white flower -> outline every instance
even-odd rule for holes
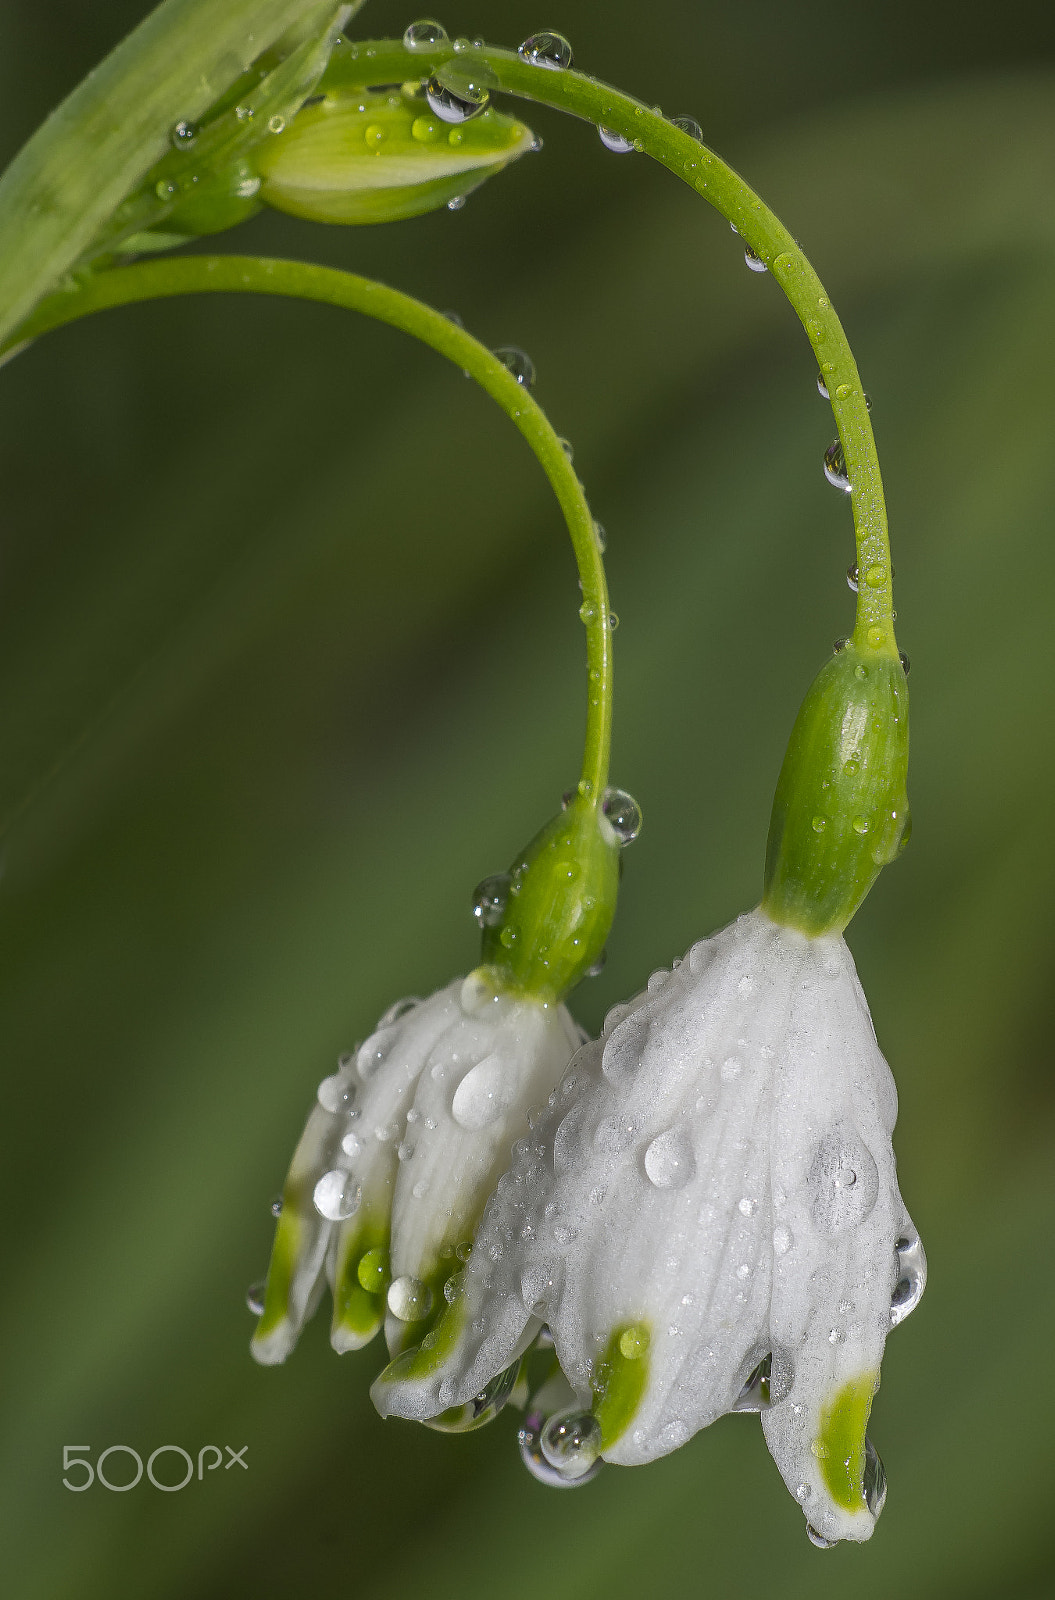
[[[816,1542],[868,1539],[883,1501],[882,1467],[864,1436],[886,1336],[921,1294],[926,1263],[897,1186],[891,1141],[897,1098],[849,952],[838,933],[810,939],[756,910],[689,951],[687,960],[653,976],[646,992],[609,1015],[601,1039],[584,1045],[487,1208],[456,1302],[422,1349],[398,1359],[374,1385],[379,1410],[424,1420],[477,1394],[549,1325],[561,1365],[576,1389],[579,1412],[552,1425],[546,1459],[582,1472],[597,1455],[632,1466],[666,1454],[730,1409],[760,1409],[767,1442],[785,1482],[802,1505]]]
[[[507,1163],[510,1144],[526,1130],[528,1107],[548,1096],[583,1037],[564,1006],[502,991],[483,967],[421,1001],[402,1001],[383,1015],[375,1032],[322,1083],[287,1177],[260,1319],[251,1347],[255,1358],[266,1365],[284,1361],[320,1298],[327,1276],[335,1297],[331,1341],[342,1352],[369,1342],[387,1316],[389,1345],[395,1351],[442,1307],[442,1285],[460,1266],[487,1196]]]

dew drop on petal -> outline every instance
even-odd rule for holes
[[[258,1317],[262,1315],[265,1309],[266,1281],[261,1281],[250,1285],[247,1291],[246,1303],[249,1310],[254,1316]]]
[[[470,1069],[460,1081],[454,1093],[451,1108],[454,1120],[467,1131],[478,1131],[490,1125],[508,1109],[516,1094],[516,1079],[501,1056],[492,1053]]]
[[[390,1284],[387,1295],[387,1304],[393,1315],[403,1322],[410,1322],[422,1320],[428,1315],[432,1305],[432,1294],[426,1285],[412,1276],[405,1275],[397,1278]]]
[[[768,1409],[771,1403],[771,1390],[772,1354],[768,1353],[758,1364],[746,1379],[735,1402],[732,1407],[733,1411],[759,1412]]]
[[[358,1210],[361,1200],[361,1187],[349,1172],[335,1169],[326,1173],[316,1183],[313,1194],[313,1203],[319,1214],[330,1221],[345,1221]]]
[[[565,1481],[575,1481],[585,1476],[598,1460],[602,1445],[602,1433],[600,1424],[590,1411],[567,1410],[556,1413],[547,1420],[541,1429],[540,1444],[543,1456]]]
[[[530,64],[556,70],[566,70],[573,66],[573,52],[570,43],[560,34],[550,30],[546,30],[529,36],[518,48],[518,55]]]
[[[170,135],[171,143],[176,150],[183,150],[192,148],[196,142],[198,131],[194,124],[186,120],[180,120],[173,127]]]
[[[873,1517],[878,1519],[885,1505],[887,1490],[886,1474],[882,1461],[867,1434],[865,1438],[863,1475],[863,1490],[866,1504]]]
[[[404,47],[411,51],[424,51],[445,43],[448,38],[446,31],[440,23],[432,19],[424,19],[408,25],[403,36]]]
[[[365,1291],[377,1294],[381,1293],[387,1280],[389,1267],[388,1254],[383,1248],[377,1247],[364,1253],[360,1259],[356,1269],[358,1282]]]
[[[357,1158],[362,1153],[362,1142],[355,1132],[351,1131],[342,1138],[341,1148],[346,1157],[350,1160]]]
[[[807,1537],[812,1545],[819,1549],[826,1550],[833,1549],[836,1542],[827,1539],[818,1532],[811,1524],[807,1523],[806,1528]]]
[[[781,1224],[776,1227],[773,1232],[773,1247],[776,1254],[781,1255],[786,1254],[792,1243],[792,1233],[785,1225]]]
[[[333,1115],[348,1111],[355,1097],[356,1089],[340,1074],[334,1074],[320,1081],[317,1091],[317,1100],[322,1109]]]
[[[644,1165],[646,1174],[654,1187],[664,1189],[679,1189],[691,1180],[696,1170],[695,1158],[691,1143],[684,1130],[672,1128],[652,1140],[644,1152]]]
[[[895,1247],[898,1275],[892,1295],[890,1317],[892,1326],[896,1326],[906,1319],[917,1306],[925,1290],[927,1279],[927,1264],[923,1245],[917,1233],[913,1229],[899,1238]]]
[[[875,1160],[856,1131],[843,1125],[834,1129],[819,1143],[810,1167],[807,1184],[811,1199],[813,1220],[820,1230],[833,1234],[857,1227],[872,1211],[878,1198],[879,1174]]]

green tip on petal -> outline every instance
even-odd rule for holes
[[[865,1433],[873,1399],[878,1385],[878,1373],[867,1372],[845,1384],[822,1414],[819,1434],[814,1447],[825,1483],[834,1501],[845,1511],[855,1512],[865,1508],[864,1476],[865,1454]]]
[[[650,1365],[649,1359],[650,1333],[647,1323],[639,1322],[625,1325],[615,1330],[610,1337],[603,1357],[595,1370],[592,1380],[594,1395],[593,1414],[601,1428],[603,1450],[609,1448],[628,1428],[639,1407],[647,1385]]]
[[[908,694],[904,670],[896,655],[861,653],[849,642],[828,661],[812,684],[797,716],[777,786],[767,847],[763,908],[774,921],[813,936],[843,931],[884,866],[896,858],[907,840],[909,816],[906,787],[908,752]]]

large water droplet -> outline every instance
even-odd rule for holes
[[[872,1212],[878,1196],[879,1174],[875,1160],[856,1131],[847,1125],[832,1130],[817,1147],[807,1181],[812,1200],[813,1220],[820,1230],[834,1234],[856,1227]]]
[[[254,1316],[258,1317],[262,1315],[265,1309],[266,1291],[266,1280],[251,1284],[247,1291],[246,1303],[249,1310]]]
[[[497,1054],[490,1054],[469,1070],[460,1081],[454,1094],[451,1107],[454,1120],[467,1131],[477,1131],[490,1125],[507,1110],[515,1098],[517,1085],[515,1076],[509,1072],[507,1063]]]
[[[691,1143],[686,1133],[680,1129],[670,1129],[651,1141],[644,1154],[644,1167],[649,1180],[655,1187],[663,1189],[680,1189],[694,1176],[696,1168],[695,1158]]]
[[[426,1426],[444,1433],[465,1433],[484,1426],[496,1417],[510,1399],[520,1372],[520,1359],[498,1374],[467,1404],[451,1408],[437,1417],[426,1421]]]
[[[818,374],[816,382],[819,395],[826,400],[830,399],[829,391],[823,374]]]
[[[745,256],[745,263],[749,269],[756,273],[766,273],[769,269],[763,260],[750,246],[746,246],[744,254]]]
[[[829,1540],[820,1534],[811,1524],[807,1523],[806,1528],[807,1537],[812,1545],[819,1549],[826,1550],[834,1548],[836,1541]]]
[[[170,137],[173,147],[178,150],[184,150],[192,148],[197,141],[198,131],[195,125],[185,120],[180,120],[174,126],[171,131]]]
[[[697,142],[702,144],[704,140],[703,131],[697,120],[690,116],[679,116],[670,119],[673,126],[686,133]]]
[[[732,1409],[735,1411],[760,1412],[769,1408],[771,1404],[772,1353],[765,1356],[748,1376]]]
[[[847,493],[853,492],[849,479],[841,440],[837,439],[826,450],[824,456],[824,472],[827,479],[832,485]]]
[[[642,827],[642,815],[639,805],[629,793],[620,789],[609,787],[605,791],[602,803],[603,814],[616,834],[620,844],[624,846],[636,839]]]
[[[633,150],[634,146],[633,141],[614,130],[599,124],[598,133],[602,143],[607,149],[615,153],[627,153]]]
[[[518,1434],[518,1440],[522,1461],[534,1478],[549,1487],[564,1488],[576,1488],[588,1482],[598,1474],[602,1464],[599,1457],[585,1473],[577,1477],[569,1477],[559,1468],[553,1466],[542,1453],[541,1436],[545,1421],[543,1414],[530,1405],[525,1420]]]
[[[378,1246],[364,1253],[358,1262],[356,1271],[358,1281],[362,1288],[371,1293],[380,1294],[383,1290],[389,1274],[389,1260],[387,1251]]]
[[[524,351],[512,346],[499,346],[492,352],[522,386],[529,388],[534,386],[536,378],[535,368],[531,359]]]
[[[432,1305],[432,1294],[427,1286],[412,1276],[404,1275],[395,1279],[389,1287],[387,1295],[388,1307],[395,1317],[404,1322],[410,1322],[422,1320],[428,1315]]]
[[[328,1172],[316,1183],[313,1194],[313,1204],[320,1215],[331,1221],[345,1221],[358,1210],[361,1200],[361,1187],[349,1172],[335,1169]]]
[[[426,83],[426,97],[431,110],[442,120],[451,124],[460,124],[479,115],[486,109],[490,99],[490,89],[481,79],[481,75],[462,69],[464,65],[447,63]],[[464,202],[465,197],[456,197]]]
[[[317,1100],[322,1109],[333,1115],[348,1112],[355,1097],[356,1089],[343,1074],[339,1073],[324,1078],[317,1087]]]
[[[851,591],[855,593],[859,592],[859,565],[855,562],[848,567],[846,577],[847,584]]]
[[[886,1475],[883,1463],[869,1437],[866,1434],[863,1474],[863,1491],[866,1504],[873,1517],[878,1519],[882,1512],[886,1501],[887,1489]]]
[[[531,64],[556,70],[570,69],[573,64],[573,50],[567,39],[553,31],[545,30],[530,36],[519,46],[518,53],[521,58]]]
[[[439,22],[432,19],[423,19],[408,25],[403,36],[404,47],[411,51],[425,51],[442,44],[449,39],[445,29]]]
[[[474,890],[472,904],[473,914],[480,927],[495,927],[501,924],[506,910],[511,884],[511,876],[507,872],[490,876],[481,881]]]
[[[899,650],[899,659],[906,677],[909,675],[911,663],[909,658],[905,652]]]
[[[603,1440],[601,1426],[590,1411],[568,1410],[554,1414],[546,1421],[541,1430],[540,1446],[543,1456],[565,1481],[578,1481],[592,1469],[599,1458]]]
[[[898,1271],[898,1276],[892,1295],[890,1317],[892,1326],[896,1326],[907,1318],[918,1304],[925,1290],[927,1279],[927,1260],[922,1243],[914,1228],[897,1240],[895,1248]]]

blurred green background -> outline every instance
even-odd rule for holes
[[[869,1547],[814,1551],[751,1417],[729,1417],[650,1469],[611,1469],[573,1495],[544,1490],[521,1470],[512,1415],[461,1441],[375,1418],[365,1393],[381,1351],[336,1358],[319,1318],[283,1370],[252,1365],[244,1290],[266,1264],[274,1194],[318,1080],[397,995],[427,992],[474,962],[471,887],[507,863],[576,776],[585,680],[574,568],[547,485],[511,426],[457,374],[398,334],[319,307],[211,300],[129,309],[50,336],[0,372],[0,777],[5,1236],[0,1377],[4,1593],[24,1600],[441,1595],[621,1599],[655,1593],[1040,1600],[1055,1593],[1053,1316],[1052,854],[1055,544],[1055,12],[1043,4],[844,5],[830,0],[608,0],[455,0],[447,28],[512,44],[540,25],[567,32],[580,65],[701,124],[800,237],[841,312],[870,392],[889,494],[903,647],[913,659],[913,847],[874,891],[849,936],[901,1094],[901,1185],[931,1257],[931,1284],[920,1312],[891,1339],[871,1430],[891,1478],[887,1510]],[[849,508],[820,473],[832,429],[807,341],[772,280],[749,273],[726,224],[645,158],[609,155],[590,128],[537,111],[545,148],[475,194],[463,212],[355,232],[261,217],[220,244],[353,266],[455,310],[483,340],[524,346],[608,534],[619,684],[613,777],[644,805],[605,972],[574,998],[589,1028],[659,966],[757,900],[771,793],[799,697],[851,615]],[[0,13],[0,160],[146,10],[141,0],[5,0]],[[247,1445],[248,1472],[220,1470],[177,1494],[64,1490],[62,1446]],[[392,0],[370,0],[355,31],[398,34],[414,14]]]

